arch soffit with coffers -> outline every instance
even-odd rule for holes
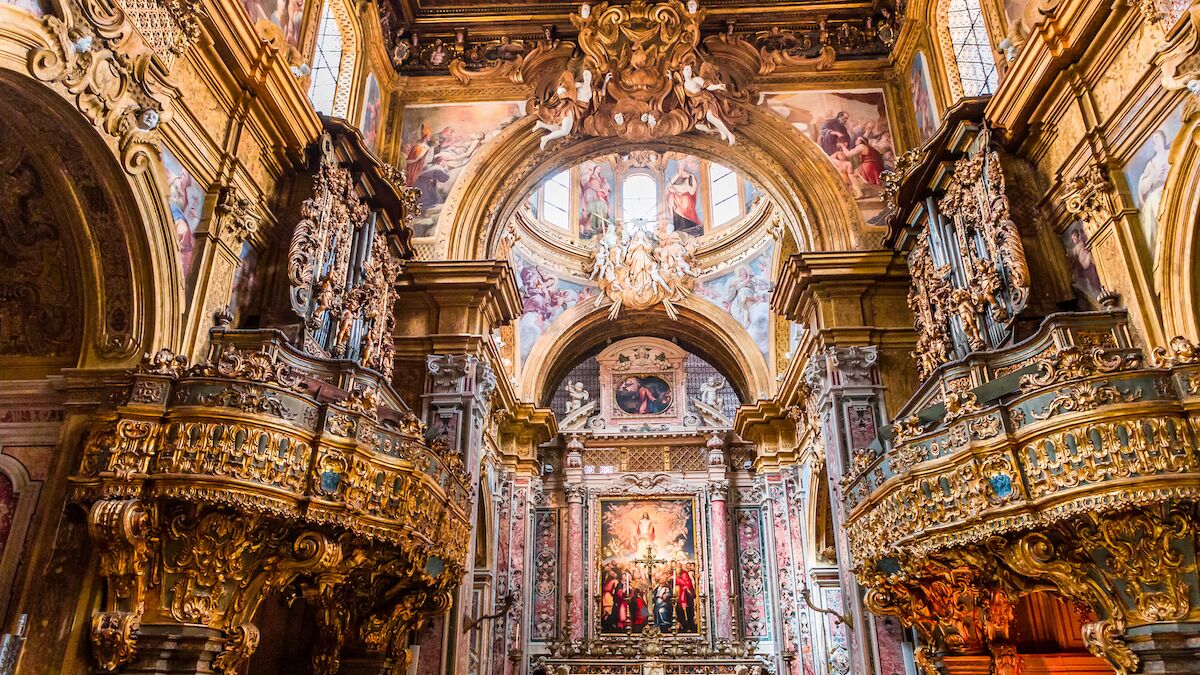
[[[163,346],[177,347],[182,336],[185,301],[182,272],[167,201],[168,190],[161,180],[157,156],[120,147],[119,139],[104,132],[84,117],[63,85],[41,83],[29,75],[29,60],[32,50],[51,47],[49,34],[37,17],[0,5],[0,88],[6,93],[0,100],[0,113],[11,126],[32,135],[45,161],[63,175],[63,208],[75,211],[72,247],[79,251],[80,279],[84,292],[85,312],[82,346],[78,368],[131,365],[144,353]],[[119,328],[116,313],[125,309]]]
[[[730,147],[712,136],[692,133],[657,142],[635,143],[616,138],[569,138],[539,150],[540,135],[533,130],[534,116],[528,116],[509,125],[465,169],[448,196],[436,230],[436,252],[446,259],[481,259],[494,255],[504,227],[543,176],[598,155],[641,149],[683,152],[724,164],[748,176],[778,206],[785,224],[804,250],[852,250],[864,243],[865,224],[852,196],[821,149],[778,115],[755,106],[747,106],[750,120],[739,128],[738,144]]]
[[[521,390],[525,396],[542,403],[548,402],[555,388],[571,369],[598,345],[634,336],[678,339],[680,347],[706,360],[725,376],[743,402],[767,397],[773,392],[766,359],[748,332],[728,315],[706,301],[692,296],[673,303],[679,318],[670,321],[662,309],[623,313],[614,320],[608,318],[609,307],[597,307],[591,302],[580,303],[560,315],[538,339],[526,360],[525,364],[540,364],[538,368],[522,367]]]

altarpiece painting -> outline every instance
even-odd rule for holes
[[[654,625],[665,634],[697,635],[702,622],[698,617],[700,578],[699,559],[696,546],[697,532],[696,506],[694,497],[603,497],[599,499],[599,537],[596,566],[599,572],[598,615],[601,636],[643,632],[649,625]]]

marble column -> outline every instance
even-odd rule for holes
[[[715,431],[706,444],[707,452],[711,555],[710,569],[713,577],[715,635],[720,639],[731,639],[732,616],[728,532],[729,528],[726,505],[729,490],[723,440]]]
[[[732,607],[730,595],[730,568],[728,562],[727,512],[726,503],[729,488],[728,481],[714,481],[709,483],[711,532],[713,588],[716,595],[715,602],[716,636],[720,639],[728,639],[732,637]]]
[[[573,437],[567,447],[564,489],[567,501],[567,588],[567,592],[572,596],[567,620],[570,626],[570,636],[572,640],[582,640],[584,633],[584,606],[587,601],[584,562],[584,526],[583,505],[585,489],[583,484],[582,457],[583,444],[578,437]]]
[[[488,363],[472,354],[429,355],[426,360],[428,375],[423,399],[424,419],[433,433],[444,438],[449,448],[459,453],[470,473],[472,484],[478,484],[480,474],[483,427],[490,411],[490,396],[496,385],[495,375]],[[456,591],[454,603],[444,621],[449,625],[443,636],[443,649],[423,649],[418,670],[439,669],[451,675],[465,675],[469,669],[468,638],[462,635],[461,628],[469,619],[474,583],[474,544],[477,538],[472,535],[462,582]],[[449,669],[441,669],[442,653],[451,661]],[[477,506],[473,502],[467,506],[468,513],[474,514]]]
[[[871,619],[862,602],[862,593],[849,566],[850,556],[845,530],[839,526],[845,520],[838,487],[841,479],[852,471],[852,456],[877,451],[879,421],[886,418],[883,403],[883,388],[878,368],[879,354],[877,346],[851,346],[846,347],[829,347],[814,354],[805,370],[805,380],[816,400],[816,411],[826,454],[827,475],[835,526],[834,535],[841,588],[840,607],[828,607],[848,616],[851,626],[847,636],[848,662],[831,669],[830,675],[870,675],[876,672],[878,642]]]

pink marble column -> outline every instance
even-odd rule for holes
[[[710,517],[712,556],[711,566],[715,599],[715,633],[718,638],[732,638],[731,625],[732,609],[730,601],[730,571],[728,549],[726,502],[729,486],[727,481],[714,481],[709,483],[710,499]]]
[[[571,628],[570,636],[573,641],[582,639],[584,632],[584,605],[587,600],[584,573],[583,510],[583,486],[579,483],[568,483],[565,487],[568,507],[567,538],[568,549],[566,571],[567,593],[572,595],[568,620]]]

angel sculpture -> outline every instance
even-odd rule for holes
[[[568,136],[574,128],[577,121],[590,106],[593,97],[592,82],[593,75],[590,70],[582,71],[582,81],[576,81],[572,72],[568,70],[561,74],[555,92],[556,102],[542,108],[539,112],[540,119],[534,125],[534,130],[545,130],[550,132],[540,138],[540,148],[544,150],[550,141]]]
[[[706,120],[707,124],[702,122],[695,125],[697,129],[709,133],[716,133],[731,146],[737,141],[721,117],[723,112],[719,100],[713,91],[727,91],[727,85],[716,81],[717,73],[715,67],[706,62],[701,62],[699,75],[693,72],[691,64],[684,65],[681,74],[682,85],[688,101],[688,106],[696,117]]]
[[[587,402],[590,397],[590,393],[585,388],[583,382],[577,380],[573,385],[569,383],[565,387],[568,398],[566,405],[566,412],[570,413],[583,407]]]
[[[719,393],[726,383],[724,379],[717,376],[712,376],[699,385],[700,395],[700,402],[708,406],[719,407]]]

